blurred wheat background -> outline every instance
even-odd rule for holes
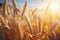
[[[60,7],[60,3],[58,1],[58,6],[50,1],[49,2],[46,8],[44,9],[33,8],[31,9],[28,8],[28,0],[25,0],[25,3],[22,9],[16,2],[16,0],[12,0],[12,3],[11,3],[13,6],[10,5],[8,1],[9,0],[4,0],[4,4],[0,5],[0,40],[60,40],[60,9],[57,7]],[[44,1],[45,0],[42,0],[42,6]],[[57,3],[57,0],[56,1]]]

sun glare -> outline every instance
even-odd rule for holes
[[[59,6],[58,3],[54,2],[52,2],[50,6],[50,10],[58,10]]]

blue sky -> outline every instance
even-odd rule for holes
[[[36,6],[41,5],[41,0],[28,0],[28,7],[30,8],[34,8],[35,7],[36,9]],[[20,0],[20,2],[18,2],[18,0],[17,1],[19,5],[20,4],[22,7],[24,5],[25,1],[26,0]]]
[[[28,0],[28,8],[43,8],[48,4],[49,0],[44,0],[43,4],[42,1],[43,0]],[[26,0],[16,0],[18,5],[21,7],[23,7]],[[8,0],[9,3],[12,4],[11,1],[12,0]],[[0,4],[2,2],[3,4],[3,0],[0,0]]]
[[[42,0],[28,0],[28,8],[41,8],[42,6]],[[23,7],[26,0],[16,0],[18,5],[21,7]],[[12,0],[8,0],[9,3],[12,4],[11,1]],[[0,0],[0,2],[3,2],[3,0]],[[44,4],[45,4],[45,3],[44,2]]]
[[[44,0],[43,4],[42,1],[43,0],[28,0],[28,8],[43,8],[47,5],[48,1],[49,0]],[[23,7],[23,6],[25,2],[25,0],[17,0],[17,3],[21,6],[19,7]]]
[[[28,8],[33,8],[42,7],[42,3],[41,0],[28,0]],[[18,5],[21,7],[23,7],[26,0],[16,0]],[[8,1],[11,3],[11,0]]]
[[[4,3],[4,1],[2,0],[0,0],[0,3]]]

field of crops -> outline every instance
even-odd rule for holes
[[[36,8],[32,9],[28,9],[27,5],[28,7],[27,3],[28,5],[28,1],[26,0],[23,8],[19,7],[17,3],[16,4],[16,0],[12,0],[12,5],[14,6],[11,6],[8,2],[8,0],[4,0],[4,4],[2,5],[0,5],[0,40],[60,40],[60,16],[59,12],[60,14],[60,9],[53,11],[55,10],[51,10],[49,9],[50,7],[51,2],[49,2],[46,8],[47,9],[40,9]]]

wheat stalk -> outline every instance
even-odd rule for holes
[[[16,0],[12,0],[12,2],[15,9],[17,7]]]
[[[26,1],[21,15],[22,18],[26,10],[27,6],[27,1]]]
[[[5,17],[7,16],[7,8],[8,0],[4,0],[3,12]]]

